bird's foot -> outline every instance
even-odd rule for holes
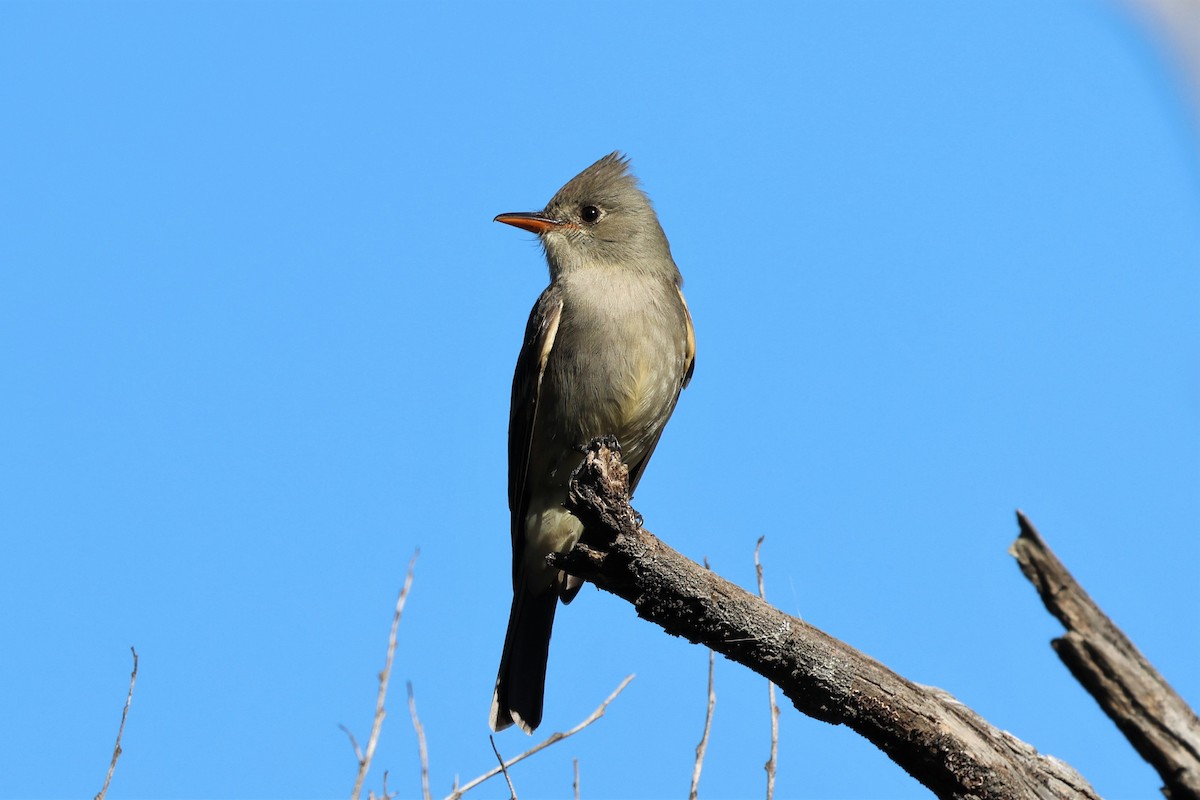
[[[611,434],[606,434],[594,438],[590,441],[577,447],[580,452],[597,451],[601,449],[607,449],[621,456],[622,452],[620,443],[616,436]]]

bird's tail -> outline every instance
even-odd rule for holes
[[[531,592],[518,579],[512,606],[490,714],[490,725],[493,731],[503,730],[514,722],[527,733],[532,733],[540,724],[542,717],[544,688],[549,644],[559,595],[553,584],[537,595]]]

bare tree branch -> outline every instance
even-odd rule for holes
[[[571,480],[568,507],[586,525],[583,541],[568,554],[552,555],[547,561],[633,603],[638,614],[674,634],[709,647],[773,680],[801,713],[835,724],[845,724],[867,738],[938,797],[977,800],[1010,800],[1014,798],[1097,798],[1087,781],[1063,762],[1038,754],[1033,747],[994,727],[942,690],[913,683],[848,645],[783,612],[684,557],[641,528],[628,502],[627,471],[614,451],[603,442],[594,442]]]
[[[386,695],[396,648],[398,628],[407,598],[413,579],[415,563],[419,555],[418,550],[410,560],[405,580],[398,598],[390,631],[385,666],[379,675],[376,711],[365,753],[359,756],[359,768],[350,800],[358,800],[376,748],[386,713],[385,708]],[[351,740],[358,754],[358,746],[351,734]],[[344,728],[349,735],[349,730]]]
[[[1052,641],[1052,646],[1068,669],[1116,724],[1138,753],[1157,770],[1164,783],[1163,794],[1173,800],[1200,798],[1200,719],[1114,623],[1110,620],[1051,551],[1026,516],[1017,511],[1020,534],[1011,549],[1023,573],[1035,587],[1048,611],[1064,625],[1067,634]]]
[[[458,800],[467,792],[510,767],[552,745],[578,733],[595,722],[603,716],[609,704],[614,701],[635,676],[631,674],[627,676],[609,696],[583,721],[567,732],[556,732],[537,745],[484,774],[479,776],[460,787],[456,785],[452,792],[445,800]]]
[[[771,739],[769,759],[764,766],[767,776],[767,783],[766,800],[773,800],[776,777],[779,733],[779,719],[780,711],[776,702],[774,683],[768,680],[768,687]],[[757,541],[754,553],[754,559],[758,588],[759,598],[766,602],[763,567],[760,561],[760,552],[765,536],[760,536]]]
[[[133,666],[129,684],[126,702],[124,706],[112,757],[102,788],[95,797],[95,800],[104,800],[114,774],[117,762],[122,752],[121,743],[123,732],[130,707],[138,670],[138,657],[135,647],[130,647],[133,659]]]

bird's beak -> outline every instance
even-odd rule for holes
[[[561,225],[560,221],[548,217],[541,213],[506,213],[495,216],[494,221],[514,226],[540,235]]]

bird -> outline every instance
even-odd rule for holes
[[[691,315],[682,292],[683,281],[651,202],[631,172],[629,158],[616,151],[598,160],[564,185],[540,212],[499,214],[494,220],[537,234],[549,268],[550,282],[532,309],[516,364],[512,388],[508,443],[508,495],[511,520],[513,599],[488,722],[494,732],[516,724],[529,735],[541,724],[549,644],[558,602],[570,603],[583,582],[546,564],[548,554],[568,552],[579,540],[584,526],[564,508],[570,474],[582,462],[584,445],[601,435],[617,438],[633,492],[695,367],[695,335]]]

